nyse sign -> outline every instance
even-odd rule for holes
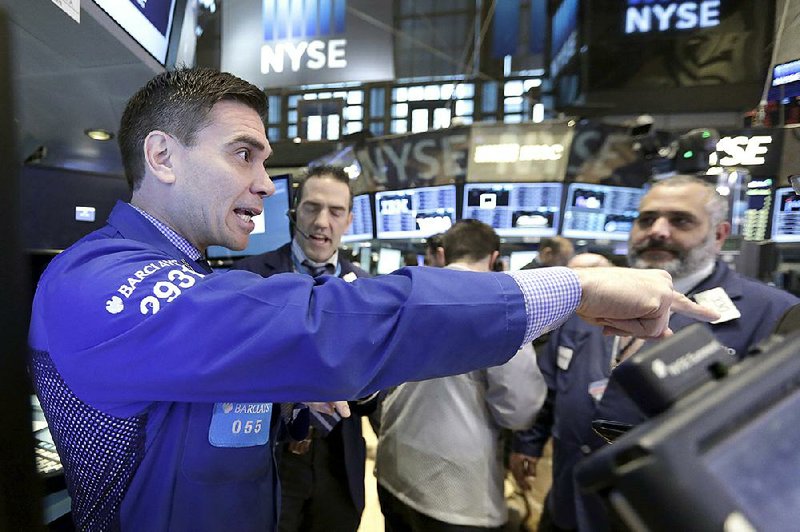
[[[696,2],[669,2],[654,0],[629,0],[625,18],[625,34],[663,32],[671,30],[685,30],[707,28],[719,25],[720,21],[720,0],[708,0]]]
[[[757,135],[751,136],[737,135],[722,137],[716,147],[717,151],[710,156],[709,163],[712,169],[709,173],[718,173],[722,167],[732,167],[741,166],[750,167],[752,172],[757,166],[757,175],[772,175],[777,169],[767,169],[762,167],[775,165],[769,164],[773,150],[773,135]]]
[[[329,41],[314,40],[309,42],[301,41],[297,43],[285,42],[270,45],[266,44],[262,46],[261,63],[261,73],[266,74],[273,72],[280,73],[284,71],[286,62],[288,58],[291,71],[298,72],[303,67],[314,70],[325,68],[339,69],[347,67],[346,52],[347,41],[343,39],[333,39]]]

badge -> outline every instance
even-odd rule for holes
[[[270,424],[272,409],[272,403],[215,403],[209,430],[209,443],[216,447],[249,447],[263,445],[267,443],[269,439]]]
[[[590,383],[588,387],[588,392],[596,402],[599,402],[602,398],[607,386],[608,380],[607,378],[599,380]]]
[[[570,365],[573,354],[573,349],[563,346],[559,346],[557,352],[557,367],[563,371],[567,371]]]
[[[694,295],[694,300],[700,305],[704,307],[709,308],[719,313],[721,317],[717,320],[710,323],[715,324],[731,321],[741,317],[741,313],[722,287],[717,287]]]
[[[342,279],[346,282],[350,283],[356,280],[357,279],[357,275],[353,272],[349,272],[343,276],[342,275]]]

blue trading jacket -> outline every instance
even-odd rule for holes
[[[408,268],[391,275],[348,283],[328,275],[315,280],[306,275],[280,274],[266,279],[244,270],[210,275],[182,254],[159,231],[128,204],[116,205],[107,224],[55,258],[40,279],[34,301],[29,341],[32,349],[31,372],[62,461],[73,504],[73,516],[79,529],[168,530],[269,530],[275,528],[275,493],[270,425],[277,425],[270,403],[354,399],[408,380],[432,378],[504,363],[519,349],[526,325],[523,297],[514,279],[504,274],[458,272],[429,268]]]
[[[545,442],[553,436],[553,484],[547,500],[554,523],[563,528],[577,528],[583,531],[608,529],[602,504],[598,496],[581,494],[574,482],[573,468],[589,451],[605,444],[590,428],[593,419],[608,419],[636,425],[647,418],[624,393],[612,377],[608,382],[608,387],[603,390],[611,374],[613,337],[602,336],[601,328],[587,324],[575,315],[553,334],[545,350],[537,358],[550,392],[554,395],[552,416],[539,416],[531,430],[515,433],[513,450],[533,456],[540,456]],[[740,275],[720,261],[711,275],[687,295],[691,295],[716,287],[722,287],[742,314],[742,318],[718,324],[706,324],[722,344],[734,350],[736,358],[744,358],[749,347],[768,336],[783,313],[800,301],[793,295]],[[675,313],[670,320],[670,326],[675,332],[697,321]],[[598,402],[589,394],[590,388],[603,398]]]

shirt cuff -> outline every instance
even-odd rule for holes
[[[565,267],[553,267],[505,272],[515,280],[523,294],[527,318],[526,333],[523,341],[523,345],[527,344],[540,335],[554,329],[563,323],[577,308],[580,302],[582,293],[579,280],[574,271]]]

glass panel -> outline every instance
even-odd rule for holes
[[[538,78],[531,78],[533,79],[528,79],[523,82],[524,90],[528,91],[527,90],[533,87],[537,87],[541,86],[542,82],[542,80]]]
[[[398,102],[404,102],[408,100],[408,87],[398,87],[393,90],[393,101]]]
[[[513,114],[509,115],[504,116],[504,123],[521,123],[522,121],[522,115],[518,114]]]
[[[523,82],[520,80],[513,80],[505,83],[504,88],[504,96],[508,97],[512,96],[521,96],[524,91]]]
[[[485,113],[494,113],[496,110],[497,93],[498,85],[496,82],[488,82],[483,84],[483,92],[482,111]]]
[[[347,96],[347,105],[358,105],[363,103],[363,91],[357,90],[359,91],[350,91]]]
[[[411,123],[412,121],[411,131],[414,133],[423,132],[428,130],[428,118],[429,114],[428,109],[416,109],[412,110]]]
[[[350,134],[354,133],[359,132],[363,129],[362,123],[360,122],[355,121],[351,122],[347,122],[346,125],[346,134]]]
[[[307,131],[306,138],[313,141],[322,139],[322,117],[317,115],[307,116]]]
[[[279,124],[281,120],[281,96],[268,96],[268,122],[274,124]]]
[[[299,100],[299,95],[290,95],[288,98],[288,108],[293,109],[297,107],[297,104]]]
[[[454,84],[443,84],[441,87],[441,100],[447,100],[451,99],[453,94],[454,88]]]
[[[272,127],[268,128],[268,139],[271,141],[279,140],[280,138],[280,128],[276,127]]]
[[[461,83],[456,88],[456,95],[458,99],[465,98],[474,98],[474,84],[470,83]]]
[[[298,135],[297,131],[298,131],[297,125],[289,125],[287,129],[287,134],[288,138],[293,139],[297,137]]]
[[[439,100],[440,98],[441,90],[439,85],[429,85],[424,88],[425,100]]]
[[[370,124],[369,128],[370,132],[377,136],[380,136],[384,134],[384,124],[381,122],[375,122]]]
[[[396,134],[401,133],[407,133],[407,120],[403,119],[398,120],[393,120],[391,127],[391,133]]]
[[[460,116],[472,115],[474,111],[474,102],[471,100],[457,100],[455,106],[455,115]]]
[[[361,120],[363,117],[363,108],[360,106],[349,106],[344,108],[344,118],[347,120]]]
[[[433,128],[435,129],[446,128],[450,126],[451,117],[451,113],[449,109],[445,108],[435,108],[433,116]]]
[[[296,124],[298,119],[298,111],[294,110],[288,112],[288,122],[292,124]]]
[[[384,113],[385,92],[383,88],[372,88],[370,94],[371,98],[370,105],[370,115],[373,117],[383,117]]]
[[[332,93],[330,92],[322,92],[318,94],[318,98],[321,99],[329,99],[332,97]]]
[[[327,126],[327,138],[330,140],[337,140],[340,135],[340,119],[339,115],[328,115]]]
[[[313,100],[317,99],[317,93],[305,93],[302,97],[306,100]]]
[[[408,113],[408,103],[403,103],[401,104],[396,104],[392,105],[392,118],[403,118],[407,117]]]
[[[422,101],[424,98],[424,87],[420,86],[413,87],[408,87],[408,101]]]

